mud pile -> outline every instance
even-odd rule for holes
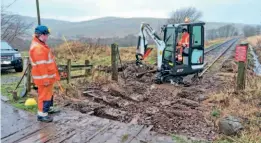
[[[127,78],[127,81],[133,81],[131,80],[139,81],[145,83],[152,83],[155,77],[155,73],[145,73],[146,72],[150,71],[155,69],[156,67],[149,65],[144,65],[140,67],[136,66],[137,65],[133,62],[126,64],[123,65],[124,69],[122,73],[120,73],[122,78],[124,78],[124,75],[126,80]],[[138,77],[137,75],[140,73],[144,73],[142,76]]]
[[[163,134],[176,133],[188,136],[207,139],[212,138],[215,134],[213,124],[209,124],[206,120],[204,116],[205,109],[200,104],[198,100],[201,95],[201,91],[191,92],[186,90],[182,90],[177,94],[164,89],[146,85],[136,81],[137,82],[130,82],[125,85],[121,85],[116,83],[112,83],[108,85],[103,85],[98,87],[99,89],[90,90],[84,93],[85,99],[81,103],[77,105],[78,110],[83,113],[87,113],[94,110],[94,115],[101,117],[120,121],[128,123],[134,123],[146,125],[153,125],[153,130]]]
[[[135,61],[133,61],[124,63],[123,64],[118,66],[118,70],[120,75],[122,79],[124,79],[128,81],[134,80],[142,82],[152,82],[154,80],[155,74],[151,72],[150,72],[147,71],[155,70],[156,68],[156,67],[152,65],[148,65],[136,66],[136,65]],[[111,66],[100,66],[96,67],[96,70],[105,72],[109,73],[113,70],[111,70]],[[140,73],[144,73],[142,76],[137,77],[137,73],[138,75]],[[149,73],[146,73],[144,72],[148,72]]]
[[[231,72],[236,73],[237,71],[237,65],[234,61],[233,59],[230,59],[228,60],[222,64],[222,66],[220,70],[223,72]]]
[[[97,116],[127,123],[141,124],[146,125],[153,125],[152,130],[164,134],[175,133],[198,138],[211,139],[215,136],[214,125],[205,118],[203,113],[206,112],[208,108],[204,107],[199,103],[203,100],[205,100],[204,91],[197,88],[189,87],[178,87],[168,84],[157,85],[152,83],[156,73],[146,73],[140,77],[136,77],[137,73],[141,73],[155,69],[155,66],[149,66],[137,67],[134,63],[124,64],[124,68],[120,71],[120,77],[119,82],[110,81],[109,83],[89,83],[88,85],[81,88],[82,95],[79,101],[71,103],[68,106],[77,110],[83,113],[92,113]]]

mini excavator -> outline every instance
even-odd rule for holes
[[[155,80],[155,83],[160,84],[166,82],[181,84],[184,84],[183,77],[194,74],[196,77],[198,73],[202,72],[204,67],[204,28],[205,22],[195,22],[191,23],[186,19],[184,23],[176,24],[172,24],[164,25],[161,29],[164,35],[162,40],[148,23],[143,23],[141,24],[136,53],[136,65],[139,66],[143,65],[142,61],[146,59],[152,50],[153,48],[148,48],[148,36],[156,43],[157,49],[157,72]],[[182,36],[186,31],[188,35],[187,44],[179,42],[182,40]]]

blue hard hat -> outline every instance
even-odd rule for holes
[[[46,34],[44,35],[50,34],[50,30],[48,29],[49,28],[43,25],[38,25],[35,29],[35,34]]]

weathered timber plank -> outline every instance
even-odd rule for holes
[[[89,141],[92,143],[92,142],[95,143],[93,142],[98,143],[103,143],[105,142],[113,136],[115,135],[115,134],[119,129],[121,125],[122,124],[118,124],[120,123],[114,121],[110,126],[111,127],[109,127],[105,130],[104,130],[97,135]]]
[[[133,124],[129,125],[129,126],[125,124],[125,125],[120,127],[116,133],[109,139],[104,143],[127,143],[133,140],[133,138],[139,134],[144,127],[143,125],[137,125]]]
[[[32,124],[32,125],[14,134],[13,135],[6,138],[0,141],[7,143],[11,143],[16,142],[22,139],[26,138],[26,137],[31,135],[38,131],[51,125],[52,124],[39,124],[35,123],[37,124]]]
[[[76,129],[77,133],[69,139],[64,142],[84,142],[86,140],[100,129],[104,126],[110,123],[110,121],[106,119],[99,119],[96,117],[92,117],[90,116],[88,121],[83,123],[82,125],[78,124],[77,125]]]
[[[58,135],[64,132],[68,129],[67,127],[53,126],[49,126],[46,128],[42,129],[27,137],[26,138],[26,139],[19,140],[19,143],[30,143],[28,142],[38,143],[47,142],[47,141],[52,139],[53,137]]]
[[[149,133],[150,133],[150,131],[153,127],[153,125],[149,125],[146,129],[145,126],[142,131],[129,143],[143,142],[141,141],[148,142],[151,137]]]
[[[119,99],[118,97],[110,96],[106,97],[108,96],[99,95],[95,93],[93,92],[95,91],[84,91],[83,94],[90,97],[94,98],[95,101],[96,99],[96,101],[105,103],[105,105],[109,105],[114,107],[117,106],[118,106],[117,102]]]
[[[99,134],[105,130],[107,130],[112,124],[112,122],[108,124],[103,127],[92,135],[85,140],[85,142],[90,142],[91,138],[92,139]]]

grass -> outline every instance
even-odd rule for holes
[[[121,143],[122,141],[122,143],[128,140],[129,135],[128,134],[124,134],[122,137]]]
[[[37,109],[38,109],[37,105],[29,106],[25,106],[24,103],[11,103],[14,107],[27,111],[28,111],[35,114],[37,113]]]
[[[253,58],[254,58],[249,49],[248,51],[248,56],[247,54],[248,62],[248,67],[252,69],[256,67],[255,66]]]
[[[21,84],[16,91],[17,91],[18,98],[19,97],[17,101],[13,100],[13,95],[12,93],[15,89],[18,83],[18,80],[10,81],[10,79],[7,79],[11,82],[7,83],[4,83],[3,80],[4,78],[15,77],[19,78],[19,81],[23,73],[18,73],[11,71],[5,71],[1,73],[1,81],[2,79],[1,88],[1,95],[4,96],[8,97],[10,104],[17,108],[28,111],[32,113],[36,113],[37,111],[37,106],[29,107],[28,107],[24,105],[26,98],[21,98],[20,95],[21,93],[24,89],[23,85],[23,81],[22,80]]]
[[[172,134],[171,136],[173,141],[175,141],[175,143],[209,143],[205,141],[195,140],[190,140],[185,137],[177,135]]]
[[[172,135],[172,140],[177,142],[178,143],[187,143],[187,141],[183,138],[179,136],[175,135]]]
[[[71,48],[73,55],[70,53],[65,43],[60,45],[55,48],[54,52],[56,56],[56,60],[58,64],[65,64],[67,63],[67,59],[76,59],[77,63],[76,62],[72,62],[72,64],[83,64],[85,60],[89,60],[91,64],[96,65],[100,65],[107,66],[111,64],[111,59],[110,54],[111,56],[111,50],[109,46],[101,45],[89,44],[73,41],[75,42],[69,42],[69,47],[74,47],[72,48]],[[119,47],[120,55],[121,60],[125,62],[130,61],[134,61],[137,59],[135,58],[136,52],[136,47]],[[155,45],[149,45],[149,47],[153,48],[152,52],[151,53],[144,61],[145,63],[150,64],[155,64],[157,59],[157,49]],[[205,46],[208,47],[222,42],[226,39],[218,39],[206,42]]]
[[[23,57],[28,57],[29,55],[28,51],[21,51],[22,58]]]
[[[251,45],[256,45],[256,44],[258,41],[258,39],[261,39],[261,35],[256,36],[248,37],[247,40]]]
[[[219,38],[221,39],[210,40],[205,42],[205,48],[208,48],[214,45],[216,45],[221,43],[225,41],[227,39],[223,38]]]
[[[213,142],[214,143],[260,143],[261,141],[260,135],[255,136],[254,137],[254,133],[244,132],[242,133],[238,136],[231,137],[223,135],[220,138]],[[253,132],[260,132],[257,130],[253,130]],[[252,134],[253,134],[253,135],[249,135]]]
[[[210,114],[214,117],[219,117],[220,115],[220,110],[218,109],[213,109],[212,113]]]
[[[261,113],[261,110],[259,105],[261,102],[261,77],[259,77],[252,75],[248,72],[247,76],[246,89],[241,92],[234,92],[234,87],[228,87],[228,89],[223,91],[219,93],[213,93],[211,97],[205,101],[213,104],[214,108],[212,109],[211,116],[218,119],[214,121],[217,121],[224,117],[228,115],[239,117],[242,121],[244,128],[243,132],[240,133],[236,136],[228,137],[224,135],[220,135],[214,143],[261,143],[261,117],[256,116],[256,113]]]
[[[254,52],[257,54],[259,62],[261,62],[261,35],[256,36],[248,37],[246,41],[250,43],[250,44],[253,48]]]
[[[7,96],[10,102],[10,104],[17,108],[28,111],[32,113],[36,113],[37,111],[37,105],[35,106],[31,106],[29,107],[24,105],[26,99],[24,98],[19,97],[20,93],[22,92],[23,88],[24,87],[18,87],[17,92],[18,98],[19,96],[18,100],[16,102],[13,98],[12,92],[15,88],[16,87],[16,83],[11,83],[7,84],[2,84],[1,87],[1,92],[2,96]]]
[[[13,70],[8,70],[6,71],[1,71],[1,80],[2,78],[11,77],[22,77],[22,74],[24,73],[20,72],[22,73],[16,72]]]

